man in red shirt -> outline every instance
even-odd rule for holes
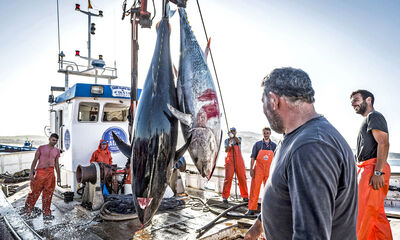
[[[90,162],[91,163],[96,162],[100,163],[102,162],[106,164],[112,165],[112,158],[111,153],[108,149],[108,141],[101,139],[97,150],[93,152]]]
[[[49,144],[40,146],[37,150],[33,161],[31,167],[29,176],[31,181],[30,184],[31,191],[28,195],[26,199],[25,206],[24,210],[25,214],[30,215],[34,207],[37,200],[43,191],[42,200],[43,218],[49,220],[55,218],[51,214],[50,206],[53,194],[55,187],[55,181],[54,168],[56,169],[57,177],[57,184],[61,183],[59,164],[60,150],[54,146],[57,144],[59,136],[53,132],[49,138]]]

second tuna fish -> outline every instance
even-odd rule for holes
[[[216,89],[211,74],[207,65],[205,56],[194,35],[188,22],[186,13],[183,8],[179,8],[181,30],[180,31],[180,39],[181,48],[180,63],[177,84],[177,89],[179,110],[169,105],[170,111],[180,120],[183,133],[185,140],[190,142],[188,150],[191,157],[202,176],[210,179],[214,171],[221,142],[222,135],[220,119],[221,117]]]

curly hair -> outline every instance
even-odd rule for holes
[[[311,81],[307,73],[302,70],[289,67],[279,68],[275,69],[263,79],[262,87],[264,87],[264,92],[267,97],[269,92],[272,92],[280,96],[284,96],[292,102],[298,101],[299,100],[304,102],[311,103],[315,102],[314,95],[315,93],[312,87]]]

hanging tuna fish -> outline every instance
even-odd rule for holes
[[[171,111],[181,122],[182,131],[186,142],[191,141],[188,150],[193,161],[202,176],[210,179],[215,168],[222,137],[221,125],[220,121],[221,115],[215,86],[211,74],[207,65],[205,56],[194,35],[188,22],[185,10],[179,7],[180,21],[180,43],[181,47],[180,62],[177,85],[177,90],[179,106],[177,110],[172,104],[168,106]]]
[[[151,64],[146,78],[141,96],[135,116],[135,121],[132,145],[132,149],[131,164],[133,199],[138,217],[142,224],[148,224],[157,210],[170,179],[172,173],[174,160],[176,156],[175,151],[177,143],[178,125],[178,121],[170,112],[167,105],[177,107],[177,99],[170,53],[170,30],[168,17],[164,17],[158,25],[156,45]]]

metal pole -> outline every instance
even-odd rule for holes
[[[137,100],[137,91],[138,63],[138,27],[137,14],[138,13],[134,12],[131,19],[132,34],[131,39],[132,50],[131,61],[131,102],[133,102]]]
[[[90,68],[91,56],[91,15],[89,11],[89,8],[88,11],[88,68]]]
[[[133,127],[133,123],[135,114],[137,98],[137,89],[138,67],[138,24],[137,13],[132,7],[131,12],[131,95],[130,112],[131,118],[129,122],[129,136],[130,142],[132,139]]]
[[[69,88],[69,85],[68,87],[69,83],[69,76],[68,69],[65,73],[65,90],[66,92]]]
[[[236,169],[236,165],[235,160],[236,162],[235,153],[235,149],[234,147],[235,145],[232,146],[233,150],[233,155],[232,153],[233,158],[234,174],[235,190],[235,200],[239,199],[238,198],[237,191],[237,182]],[[236,140],[233,139],[235,142],[236,145]]]
[[[98,71],[96,67],[95,72],[95,84],[97,84],[97,81],[98,77],[97,79]]]

